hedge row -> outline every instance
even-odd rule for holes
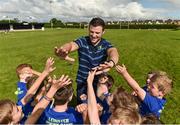
[[[130,25],[126,24],[128,25],[106,25],[106,28],[109,29],[177,29],[178,27],[178,25],[170,24],[152,24],[154,25],[146,24],[128,24]]]
[[[131,24],[127,25],[129,24],[123,25],[119,25],[115,24],[117,25],[113,24],[115,25],[106,25],[106,29],[176,29],[180,26],[172,24],[152,24],[154,25],[146,24]],[[81,25],[77,24],[73,25],[63,25],[65,24],[61,25],[55,24],[54,23],[53,28],[59,28],[57,27],[64,28],[84,28],[84,25],[79,26]],[[50,23],[45,23],[44,27],[46,28],[50,28],[51,27]]]
[[[152,24],[154,25],[146,24],[128,24],[130,25],[126,24],[122,25],[112,24],[114,25],[106,25],[106,29],[178,29],[179,27],[178,25],[170,24]],[[53,24],[53,28],[84,28],[84,25],[79,25],[78,23],[73,25],[71,25],[60,23],[62,24]],[[32,28],[32,24],[29,24],[25,25],[22,23],[14,23],[10,25],[13,25],[13,29],[30,29]],[[33,24],[35,29],[40,29],[44,26],[46,28],[51,28],[51,24],[49,23],[35,23]],[[9,24],[0,24],[0,30],[5,30],[10,29],[10,28]]]

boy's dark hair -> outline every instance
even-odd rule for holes
[[[71,100],[69,100],[70,98],[73,94],[73,89],[72,84],[68,84],[70,85],[67,85],[61,88],[55,93],[54,97],[55,101],[54,104],[57,105],[63,105]]]
[[[102,26],[103,30],[105,29],[105,24],[104,20],[98,17],[93,18],[90,22],[89,25],[90,27],[91,25],[95,27],[100,26]]]
[[[32,66],[29,64],[23,63],[25,64],[22,64],[18,65],[16,69],[16,73],[19,79],[19,77],[20,73],[23,68],[28,67],[32,69]]]

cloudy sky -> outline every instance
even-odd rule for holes
[[[89,21],[93,17],[97,16],[101,17],[106,20],[122,20],[145,19],[170,19],[168,18],[176,19],[180,19],[180,0],[0,0],[0,19],[9,19],[17,18],[21,20],[32,21],[39,21],[43,22],[48,20],[54,17],[63,21]]]

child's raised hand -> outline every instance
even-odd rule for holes
[[[83,103],[76,106],[76,111],[80,112],[78,113],[84,113],[82,112],[87,111],[87,104],[85,103]]]
[[[136,96],[137,96],[137,94],[134,90],[131,94],[131,95]]]
[[[116,67],[116,71],[121,74],[125,74],[123,73],[127,72],[126,68],[124,64],[121,65],[123,66],[117,65]]]
[[[72,83],[72,81],[69,77],[68,75],[63,75],[57,80],[53,79],[52,82],[52,87],[56,88],[57,89],[58,89],[64,86],[68,85]]]
[[[89,76],[88,74],[87,82],[92,84],[94,79],[94,77],[96,73],[97,69],[96,69],[89,71]]]
[[[111,68],[105,67],[102,66],[105,65],[106,67],[106,64],[100,64],[100,65],[93,68],[91,69],[93,70],[97,69],[96,74],[94,75],[98,75],[109,71]]]
[[[54,62],[54,58],[50,57],[49,57],[46,62],[45,69],[46,72],[49,73],[55,70],[56,68],[57,67],[53,67]]]

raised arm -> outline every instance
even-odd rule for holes
[[[108,61],[106,61],[102,64],[101,64],[97,67],[95,68],[98,68],[98,72],[97,70],[96,75],[98,75],[102,73],[103,72],[107,72],[118,63],[119,59],[119,55],[117,49],[113,47],[111,49],[110,47],[107,51],[108,59]]]
[[[112,47],[113,48],[109,48],[107,51],[108,56],[109,60],[110,60],[114,61],[111,63],[114,63],[116,65],[117,64],[119,60],[119,56],[118,52],[116,48]]]
[[[125,80],[126,80],[129,85],[136,93],[141,100],[144,100],[146,92],[142,89],[139,85],[130,75],[127,71],[125,65],[119,66],[121,65],[117,65],[116,68],[117,72],[122,75]]]
[[[62,58],[63,59],[68,61],[73,62],[76,60],[68,56],[69,53],[78,49],[79,47],[76,43],[72,41],[72,42],[67,43],[58,48],[59,47],[55,47],[55,55],[57,55],[57,56]]]
[[[58,89],[71,83],[71,81],[69,77],[64,75],[63,75],[59,78],[61,79],[56,80],[54,79],[51,86],[50,90],[47,93],[45,97],[40,100],[33,110],[32,114],[30,115],[26,121],[26,124],[32,124],[36,123],[39,118],[43,112],[44,110],[49,104],[52,100],[54,95]]]
[[[87,87],[88,92],[87,90],[88,94],[88,114],[90,122],[90,124],[100,124],[100,121],[98,112],[96,99],[93,87],[93,83],[95,72],[96,74],[96,68],[94,71],[90,71],[89,74],[88,78],[87,79],[88,89]]]
[[[54,59],[50,57],[51,58],[48,58],[46,62],[45,69],[44,70],[35,82],[30,88],[27,92],[27,94],[23,97],[21,101],[24,106],[32,97],[36,92],[42,82],[49,74],[50,73],[55,70],[55,67],[53,67],[54,61]]]

